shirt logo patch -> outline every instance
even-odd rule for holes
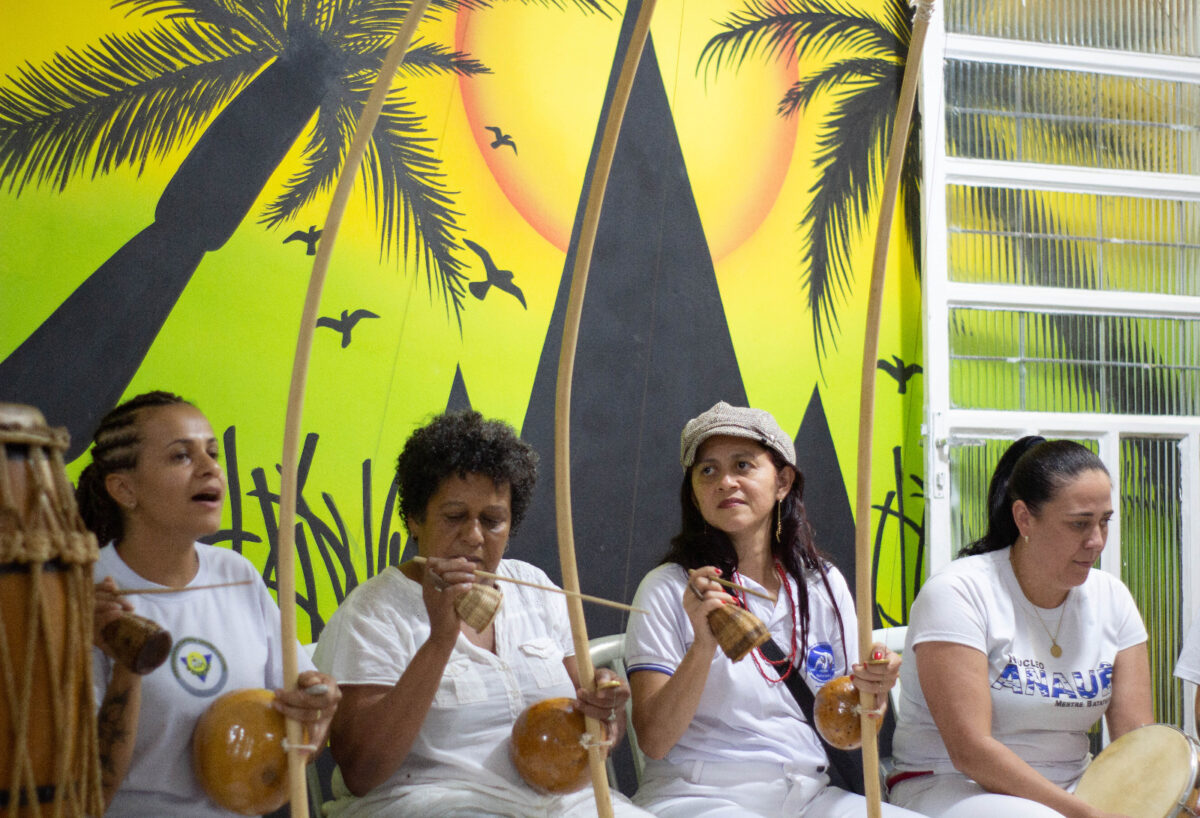
[[[990,687],[996,690],[1006,690],[1015,695],[1054,699],[1056,706],[1090,707],[1107,705],[1111,697],[1113,665],[1103,661],[1096,667],[1068,672],[1058,671],[1048,672],[1043,663],[1035,659],[1023,659],[1010,654],[1007,664]]]
[[[820,642],[813,646],[809,651],[806,658],[806,670],[809,677],[823,684],[829,681],[835,676],[836,668],[832,645],[826,642]]]
[[[172,650],[170,663],[175,678],[185,690],[195,696],[205,698],[214,696],[225,687],[228,677],[228,668],[224,657],[216,647],[207,641],[192,637],[187,637],[176,642]]]

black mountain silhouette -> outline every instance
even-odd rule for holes
[[[572,498],[576,547],[581,586],[628,602],[642,576],[657,563],[678,525],[679,433],[687,419],[721,399],[744,404],[745,395],[710,258],[651,41],[647,43],[634,83],[602,211],[584,304],[576,359],[571,418]],[[558,580],[554,498],[554,401],[563,323],[586,189],[581,197],[572,240],[522,432],[541,454],[541,477],[535,497],[512,552],[543,566]],[[621,612],[593,607],[586,610],[590,635],[623,631]],[[627,45],[636,3],[628,8],[615,60],[619,64]],[[610,78],[606,111],[615,79]],[[605,125],[598,123],[596,144]]]
[[[583,309],[575,367],[570,441],[573,521],[581,587],[628,602],[642,577],[659,561],[679,524],[679,435],[685,421],[720,400],[745,404],[747,399],[713,269],[651,40],[635,79],[606,194]],[[541,453],[541,479],[530,510],[512,550],[513,555],[538,563],[558,579],[554,497],[554,400],[563,322],[585,189],[522,433]],[[819,394],[814,392],[797,441],[806,451],[800,465],[812,476],[838,475],[839,480],[809,479],[809,509],[822,546],[853,582],[853,520]],[[591,636],[623,631],[626,619],[620,612],[592,607],[585,609]],[[630,4],[619,42],[616,61],[625,53],[636,4]],[[607,93],[611,99],[615,70]],[[596,143],[605,123],[598,123]]]

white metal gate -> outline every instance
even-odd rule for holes
[[[1027,0],[947,0],[931,24],[922,75],[926,434],[927,566],[931,572],[946,564],[964,543],[982,534],[987,479],[1006,443],[1027,433],[1076,439],[1095,448],[1112,475],[1116,517],[1100,567],[1122,577],[1135,594],[1149,630],[1156,718],[1183,726],[1194,724],[1191,699],[1170,676],[1180,641],[1200,603],[1200,167],[1200,16],[1183,1],[1146,4],[1130,0]],[[1054,15],[1054,26],[1021,23],[1032,14]],[[1171,25],[1177,27],[1155,38],[1152,27]]]

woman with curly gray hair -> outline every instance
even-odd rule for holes
[[[507,424],[467,411],[445,413],[415,432],[406,443],[397,462],[400,514],[421,558],[388,569],[355,590],[332,617],[322,635],[315,657],[318,666],[341,672],[343,699],[332,728],[332,753],[340,768],[333,781],[337,800],[330,813],[340,816],[590,815],[596,809],[590,787],[567,795],[541,795],[524,782],[510,758],[509,744],[514,722],[529,705],[547,698],[570,697],[590,717],[606,720],[622,710],[630,694],[626,684],[601,690],[601,683],[618,679],[609,669],[597,670],[595,694],[581,688],[563,597],[507,583],[503,603],[493,620],[480,631],[460,619],[454,602],[473,588],[478,570],[542,585],[551,584],[544,572],[528,563],[502,557],[528,508],[536,478],[537,455]],[[623,799],[614,798],[617,815],[646,815]]]

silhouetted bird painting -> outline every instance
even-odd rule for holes
[[[317,230],[313,224],[306,233],[298,230],[291,233],[288,237],[283,240],[283,243],[299,240],[305,242],[307,247],[307,255],[312,256],[316,254],[316,245],[322,234],[322,230]]]
[[[510,270],[497,269],[489,253],[482,247],[473,241],[463,238],[464,243],[480,257],[484,264],[486,272],[486,281],[470,282],[468,286],[472,294],[478,299],[483,300],[490,287],[494,286],[498,289],[511,294],[521,303],[522,307],[527,309],[525,300],[522,291],[513,283],[514,273]]]
[[[380,318],[377,314],[364,309],[358,309],[351,313],[342,309],[340,320],[325,316],[317,318],[316,327],[327,327],[340,332],[342,336],[341,347],[345,348],[351,343],[351,333],[354,327],[361,319],[370,318]]]
[[[899,386],[898,390],[899,394],[906,394],[908,380],[915,374],[923,372],[922,367],[916,363],[905,365],[900,357],[892,355],[893,364],[880,359],[877,362],[877,367],[893,377],[897,381]]]
[[[494,126],[485,126],[487,130],[491,131],[495,138],[490,144],[493,149],[497,149],[503,146],[511,147],[515,156],[517,153],[517,148],[511,136],[503,132],[501,128]]]

